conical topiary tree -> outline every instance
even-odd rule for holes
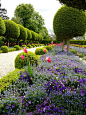
[[[6,31],[5,23],[4,22],[0,16],[0,36],[2,36]]]
[[[76,9],[77,8],[68,7],[65,5],[61,7],[56,13],[53,20],[53,28],[55,35],[60,37],[60,35],[62,40],[62,37],[67,39],[67,51],[69,51],[70,41],[71,38],[78,36],[82,36],[85,32],[85,24],[86,26],[85,19],[85,15],[84,11]]]
[[[8,48],[9,46],[9,38],[15,38],[15,39],[19,37],[20,33],[20,32],[19,28],[16,23],[10,20],[4,20],[5,25],[6,27],[6,31],[4,35],[2,36],[5,36],[7,38],[8,42]]]

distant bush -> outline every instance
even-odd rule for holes
[[[8,53],[9,50],[7,46],[1,46],[2,53]]]

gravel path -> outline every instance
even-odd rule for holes
[[[16,57],[19,53],[23,52],[23,50],[19,50],[21,51],[16,51],[5,53],[1,53],[0,56],[0,79],[4,76],[8,74],[10,72],[14,71],[15,69],[14,65],[14,61]],[[26,49],[29,51],[35,52],[35,49],[39,47],[35,47],[36,48],[32,48]],[[44,47],[42,46],[41,46],[40,47]]]

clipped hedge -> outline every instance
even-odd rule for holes
[[[8,47],[6,46],[1,46],[2,53],[8,53],[9,51]]]
[[[16,45],[13,47],[17,49],[15,50],[20,50],[21,49],[19,45]]]
[[[48,51],[46,48],[36,48],[35,53],[37,55],[42,55],[49,52]],[[44,49],[46,49],[46,52],[44,52]]]
[[[52,46],[49,45],[47,46],[42,47],[45,48],[50,51],[52,50]]]
[[[35,53],[28,51],[27,55],[25,52],[23,52],[19,53],[16,57],[14,61],[15,65],[15,68],[21,69],[22,68],[25,66],[27,66],[30,61],[30,64],[33,64],[31,65],[35,64],[37,66],[39,63],[38,57],[35,55]],[[19,56],[23,55],[25,58],[26,59],[23,59]]]

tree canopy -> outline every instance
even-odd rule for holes
[[[53,20],[53,28],[54,32],[58,39],[59,36],[61,39],[64,38],[70,41],[71,38],[78,36],[82,36],[85,32],[86,19],[84,11],[81,10],[81,11],[78,9],[66,6],[67,5],[65,5],[61,7],[56,13]],[[67,46],[69,47],[69,45]],[[69,50],[69,48],[67,49]]]
[[[59,1],[62,5],[65,4],[70,7],[76,8],[80,10],[83,9],[81,10],[86,10],[86,0],[56,0]]]

